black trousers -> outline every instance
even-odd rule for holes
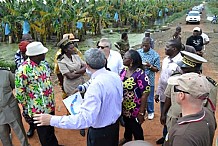
[[[103,128],[94,128],[90,127],[88,130],[87,142],[87,146],[118,146],[119,140],[119,123],[117,119],[116,123],[113,124],[105,127]]]
[[[36,126],[37,131],[41,145],[44,146],[58,146],[58,142],[56,137],[55,134],[54,127],[52,126]],[[54,115],[54,112],[50,113],[50,114]]]
[[[123,116],[123,119],[125,123],[125,128],[124,137],[127,141],[131,141],[132,139],[132,135],[133,135],[135,140],[144,140],[143,130],[141,126],[142,125],[138,123],[135,118],[130,118]]]

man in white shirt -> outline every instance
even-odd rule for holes
[[[202,29],[200,29],[199,35],[201,35],[203,39],[203,44],[204,44],[203,49],[205,52],[205,45],[209,44],[209,39],[208,35],[202,32]]]
[[[123,61],[120,53],[116,51],[112,50],[111,51],[112,45],[109,39],[105,38],[102,38],[99,42],[98,46],[97,46],[99,50],[103,51],[107,60],[107,66],[111,71],[116,73],[119,74],[123,68]]]
[[[167,42],[169,43],[166,43],[165,52],[165,54],[168,56],[164,58],[162,64],[162,69],[160,74],[159,83],[158,81],[158,86],[155,97],[155,101],[158,102],[160,101],[160,108],[162,112],[162,110],[164,105],[165,99],[166,98],[164,94],[165,90],[167,86],[167,81],[170,76],[176,71],[178,67],[177,62],[182,61],[182,57],[180,53],[180,51],[182,47],[181,41],[176,39],[174,39]],[[167,133],[167,128],[165,124],[164,126],[163,133],[163,137],[156,141],[157,144],[163,144],[165,139],[165,137]]]
[[[34,119],[37,126],[50,125],[60,128],[69,129],[80,129],[89,128],[87,142],[87,146],[118,146],[119,136],[119,126],[118,119],[121,114],[122,102],[123,91],[123,87],[122,82],[120,78],[116,73],[109,71],[105,70],[105,57],[103,52],[96,49],[90,49],[85,52],[84,56],[87,66],[87,73],[91,74],[92,81],[84,96],[84,101],[81,106],[80,112],[76,115],[62,116],[55,116],[47,114],[36,114]]]

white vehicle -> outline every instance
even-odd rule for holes
[[[186,19],[186,24],[191,23],[199,23],[200,25],[201,16],[199,12],[197,11],[191,11],[187,14]]]
[[[202,15],[203,7],[199,5],[200,6],[196,6],[192,8],[192,11],[199,11],[200,15],[201,13]]]

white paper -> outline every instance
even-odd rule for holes
[[[63,100],[63,102],[66,107],[70,113],[71,115],[75,115],[79,113],[80,111],[81,105],[83,101],[82,97],[80,93],[81,92],[78,92],[70,96]]]

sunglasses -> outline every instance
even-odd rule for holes
[[[182,92],[187,94],[191,94],[189,92],[183,91],[177,88],[179,86],[174,86],[174,92]]]
[[[96,48],[101,48],[102,49],[110,47],[108,46],[99,46]]]

